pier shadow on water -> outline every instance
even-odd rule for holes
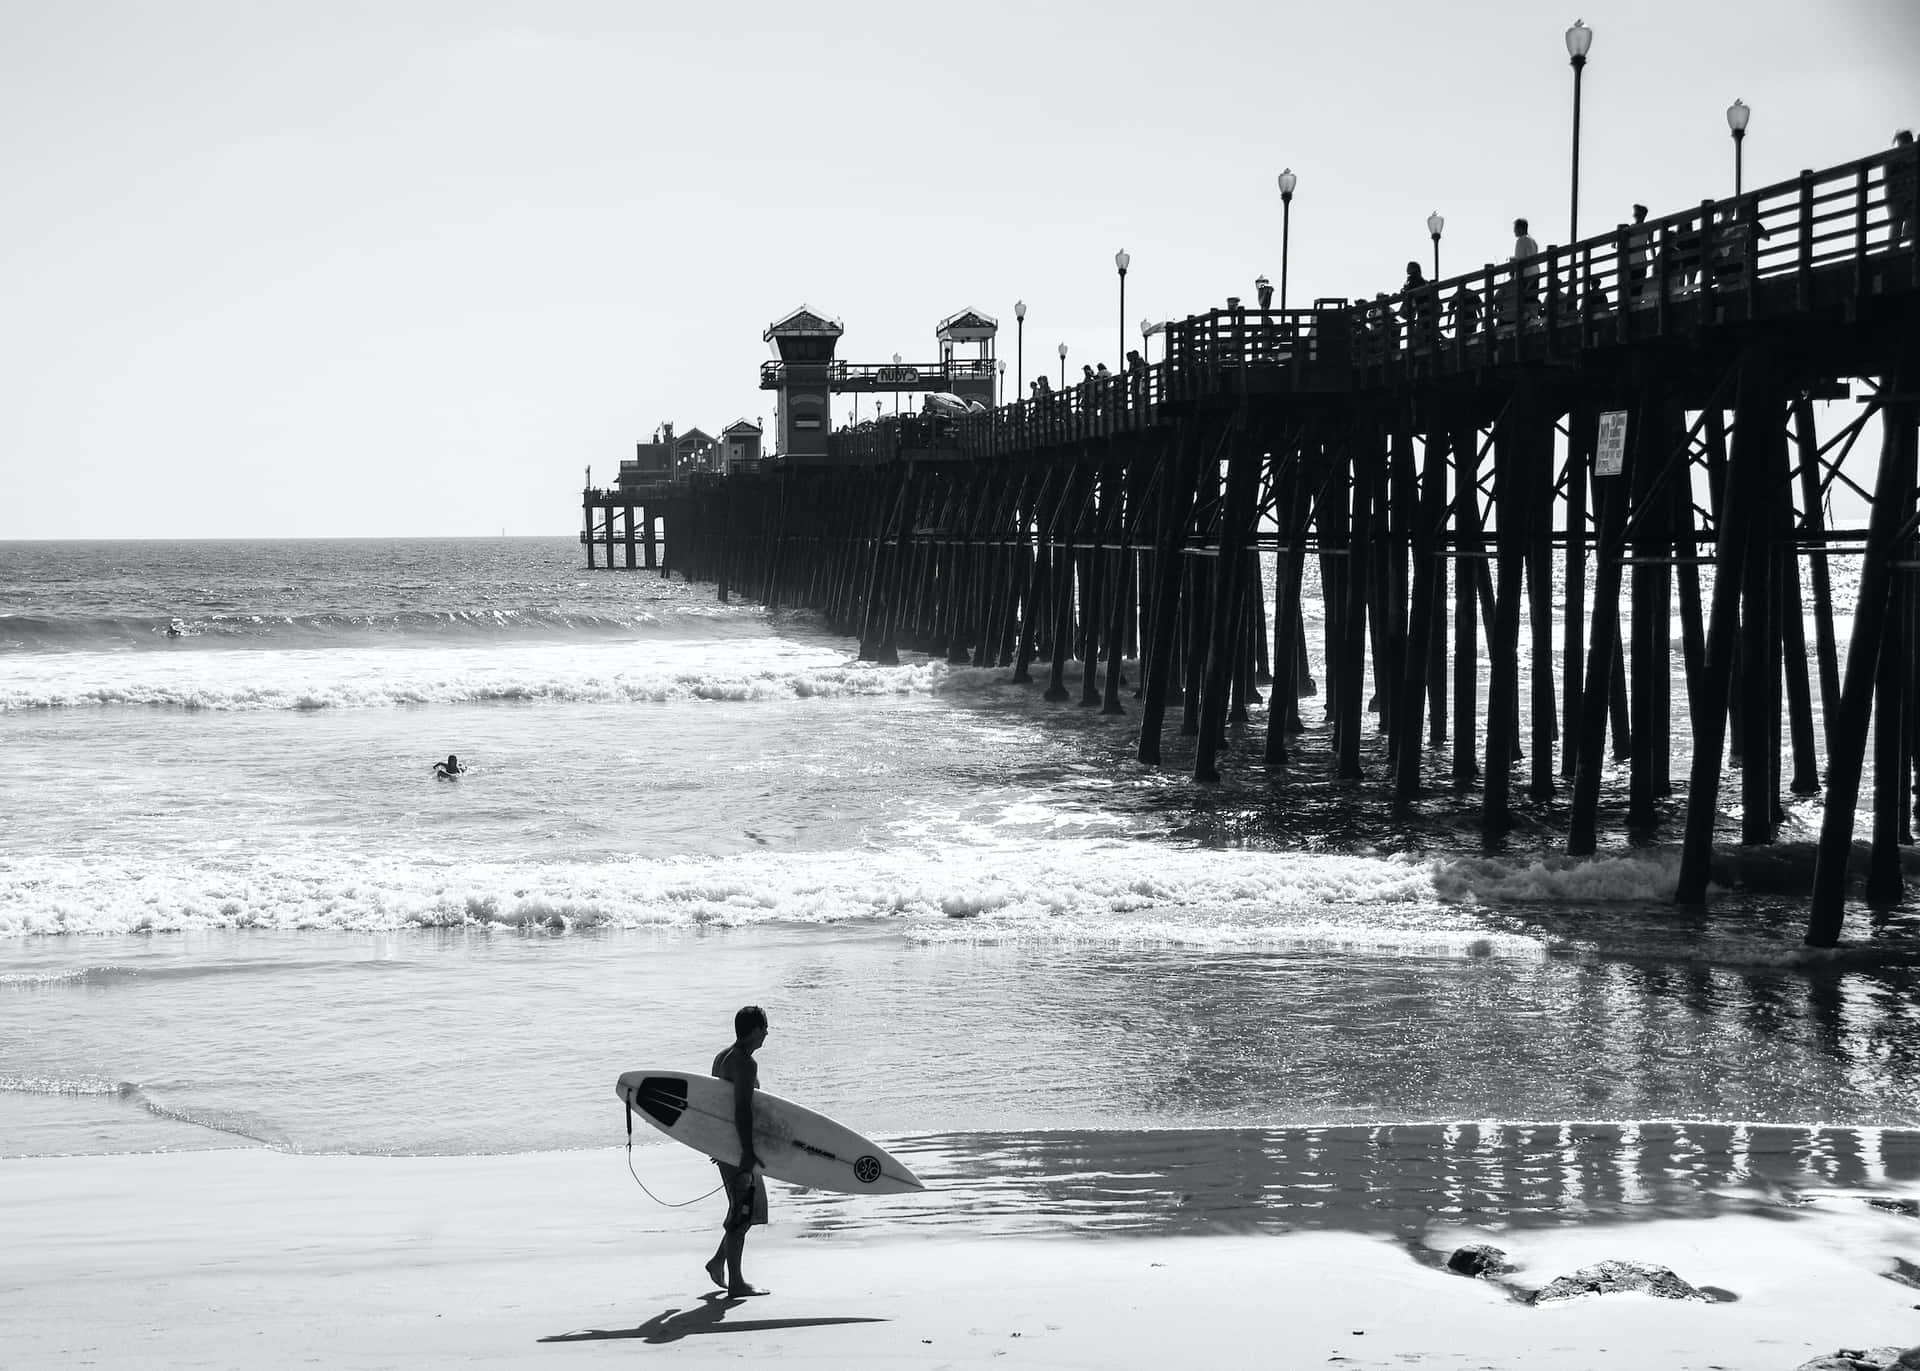
[[[800,1191],[790,1197],[806,1233],[960,1229],[1009,1235],[1191,1236],[1227,1232],[1347,1231],[1408,1239],[1446,1224],[1507,1229],[1754,1213],[1787,1218],[1821,1205],[1892,1198],[1920,1186],[1920,1130],[1651,1121],[1352,1125],[1288,1129],[1102,1130],[926,1136],[892,1146],[928,1185],[921,1195],[852,1197]]]

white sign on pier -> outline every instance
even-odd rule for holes
[[[1595,470],[1596,476],[1616,476],[1622,473],[1625,451],[1628,422],[1628,411],[1606,411],[1600,413],[1598,419]]]

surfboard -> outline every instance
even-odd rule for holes
[[[795,1184],[853,1194],[893,1194],[920,1191],[926,1188],[911,1170],[875,1142],[826,1116],[758,1089],[753,1094],[754,1146],[765,1175]],[[709,1076],[669,1070],[641,1069],[621,1074],[615,1091],[629,1109],[675,1141],[731,1166],[740,1161],[732,1083]]]

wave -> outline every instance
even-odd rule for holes
[[[80,1097],[124,1097],[136,1089],[131,1083],[115,1081],[105,1077],[86,1075],[73,1077],[0,1074],[0,1093]]]
[[[160,669],[115,670],[108,675],[88,665],[0,681],[0,712],[127,706],[196,711],[306,711],[481,703],[635,703],[686,700],[747,701],[930,694],[947,679],[947,668],[936,663],[884,668],[846,660],[843,651],[836,660],[744,661],[732,669],[709,661],[678,667],[670,661],[608,670],[603,662],[574,655],[550,661],[419,654],[391,661],[371,652],[348,658],[286,653],[241,673],[193,660]]]
[[[78,986],[95,987],[113,985],[137,980],[150,983],[190,981],[228,977],[252,973],[272,975],[303,964],[284,960],[256,961],[241,959],[223,959],[213,964],[133,965],[110,963],[42,971],[0,973],[0,992],[62,989]],[[335,962],[316,962],[305,968],[311,973],[324,974],[336,968]],[[6,1088],[6,1077],[0,1077],[0,1088]]]
[[[416,853],[243,862],[224,871],[185,863],[112,866],[28,856],[0,866],[0,934],[160,933],[209,928],[361,931],[466,928],[563,932],[608,928],[689,928],[872,921],[901,925],[920,938],[1000,939],[1036,936],[1227,944],[1308,938],[1464,948],[1486,930],[1436,901],[1429,868],[1414,861],[1170,850],[1132,842],[1070,839],[1022,846],[849,854],[753,852],[714,858],[630,859],[596,863],[465,863],[453,865]],[[119,974],[95,967],[79,976]]]
[[[119,650],[134,648],[181,651],[214,647],[320,647],[390,642],[491,643],[514,640],[626,638],[658,631],[680,619],[708,620],[735,616],[699,613],[705,606],[677,604],[622,612],[538,607],[361,612],[315,612],[286,615],[231,612],[176,616],[113,614],[62,616],[24,614],[0,615],[0,652]]]
[[[0,1074],[0,1094],[13,1094],[114,1099],[139,1108],[156,1119],[189,1126],[273,1147],[281,1141],[246,1118],[181,1108],[158,1099],[139,1083],[89,1075],[71,1077]]]
[[[931,851],[744,853],[726,857],[567,863],[446,863],[422,853],[387,853],[344,861],[278,858],[219,870],[184,864],[108,869],[55,858],[22,858],[0,867],[0,936],[174,933],[205,929],[354,932],[443,929],[552,935],[612,929],[692,930],[810,924],[884,927],[919,943],[1062,943],[1396,956],[1656,959],[1789,969],[1836,956],[1911,964],[1914,952],[1896,941],[1824,955],[1802,949],[1794,922],[1703,929],[1648,913],[1671,898],[1677,854],[1568,859],[1552,880],[1571,900],[1550,911],[1515,891],[1539,889],[1541,862],[1202,850],[1101,837]],[[0,992],[35,989],[27,977],[0,981]],[[97,966],[71,974],[80,980],[121,973]]]

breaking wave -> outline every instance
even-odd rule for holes
[[[529,648],[512,654],[388,653],[374,651],[264,654],[244,674],[223,669],[205,656],[177,662],[74,656],[20,679],[0,674],[0,712],[120,706],[209,711],[302,711],[480,703],[607,703],[688,700],[742,701],[925,694],[949,679],[945,664],[929,663],[882,668],[847,660],[846,652],[795,654],[788,660],[747,652],[733,668],[662,653],[654,661],[631,649],[604,656],[576,647],[549,652]]]

